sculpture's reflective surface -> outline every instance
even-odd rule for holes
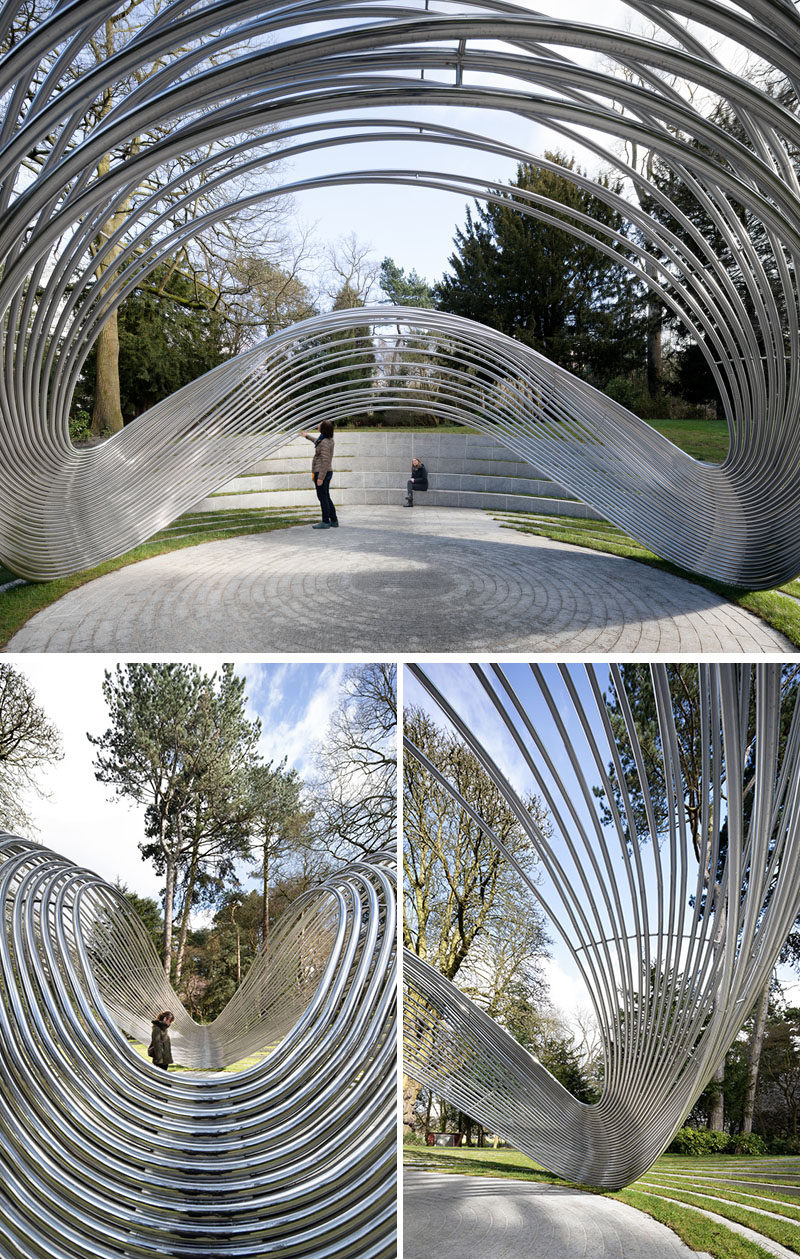
[[[662,749],[659,772],[671,802],[663,826],[656,823],[639,741],[618,668],[610,672],[622,709],[624,731],[614,736],[595,667],[539,668],[527,679],[502,666],[472,666],[485,698],[479,703],[466,678],[441,677],[438,686],[418,668],[413,669],[441,714],[450,720],[517,813],[539,858],[540,881],[526,880],[587,986],[602,1039],[604,1065],[602,1099],[591,1107],[577,1101],[506,1033],[443,977],[410,952],[405,954],[404,1068],[409,1074],[560,1175],[582,1183],[613,1188],[629,1183],[652,1165],[719,1064],[763,989],[800,909],[800,705],[782,707],[780,666],[699,666],[700,786],[696,799],[685,798],[673,705],[682,694],[679,681],[672,696],[666,666],[654,665],[651,672]],[[553,819],[552,835],[537,828],[503,771],[511,744]],[[622,783],[624,753],[635,762],[650,833],[637,829],[630,794],[616,807],[609,765]],[[406,747],[463,806],[471,807],[412,744]],[[601,788],[612,817],[604,823],[592,787]]]
[[[659,553],[697,572],[755,587],[774,585],[800,571],[800,360],[797,85],[800,80],[800,21],[792,0],[672,0],[667,6],[639,0],[618,6],[620,30],[550,18],[503,0],[399,6],[308,1],[281,7],[220,0],[197,6],[174,0],[144,21],[121,50],[100,61],[86,52],[93,34],[117,7],[108,0],[53,5],[44,21],[9,47],[0,69],[6,112],[0,138],[0,313],[2,317],[0,557],[22,575],[47,579],[122,552],[331,407],[344,391],[350,415],[383,403],[408,344],[371,386],[336,376],[336,343],[318,339],[332,329],[374,326],[377,316],[339,312],[260,353],[271,379],[263,389],[240,368],[224,369],[158,406],[98,450],[72,450],[67,419],[72,391],[91,344],[106,317],[158,264],[230,210],[296,186],[276,175],[269,193],[227,193],[232,177],[257,176],[275,160],[264,146],[279,143],[283,159],[314,149],[332,168],[296,183],[302,188],[375,182],[432,186],[465,196],[498,197],[504,186],[475,174],[471,148],[519,161],[532,156],[506,142],[508,114],[550,127],[567,146],[579,143],[618,168],[631,195],[591,186],[636,229],[628,239],[540,196],[519,194],[520,210],[594,242],[632,269],[699,344],[723,397],[730,434],[730,452],[720,467],[697,463],[614,404],[498,338],[486,341],[499,369],[449,396],[446,413],[474,426],[491,426],[511,395],[514,417],[498,435]],[[414,313],[414,327],[446,336],[456,377],[469,373],[475,330]],[[129,75],[135,84],[86,129],[82,120],[113,84]],[[399,141],[422,145],[412,170],[391,164]],[[358,150],[377,139],[387,164],[364,170]],[[22,7],[9,0],[0,9],[0,33],[11,28]],[[483,111],[480,131],[459,126],[461,108]],[[660,166],[658,187],[641,174],[653,160]],[[435,385],[425,382],[419,400],[436,404]],[[447,145],[425,164],[429,142]],[[405,319],[384,306],[380,322]],[[443,170],[442,152],[453,153],[453,170]],[[224,158],[206,146],[225,139]],[[197,209],[200,188],[215,198]]]
[[[395,899],[391,860],[355,864],[291,906],[229,1005],[209,1027],[196,1026],[180,1005],[136,916],[115,888],[46,849],[7,835],[0,843],[0,897],[3,907],[0,997],[0,1147],[4,1196],[0,1217],[0,1250],[11,1259],[87,1259],[163,1254],[193,1259],[273,1253],[312,1257],[361,1255],[387,1258],[395,1253]],[[177,1013],[171,1032],[174,1060],[195,1067],[218,1068],[266,1047],[270,1052],[254,1065],[234,1073],[163,1072],[135,1052],[119,1029],[147,1043],[155,1015],[166,1007]]]

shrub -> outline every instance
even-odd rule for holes
[[[676,1135],[668,1148],[668,1152],[684,1155],[695,1156],[729,1152],[732,1140],[729,1134],[705,1129],[684,1127]]]
[[[70,417],[69,426],[69,434],[72,442],[78,444],[87,442],[91,435],[91,415],[87,410],[79,409]]]
[[[764,1156],[767,1152],[766,1142],[760,1135],[753,1133],[741,1134],[731,1137],[731,1143],[730,1154],[744,1156]]]
[[[769,1153],[776,1155],[800,1155],[800,1138],[794,1137],[772,1137],[769,1141]]]

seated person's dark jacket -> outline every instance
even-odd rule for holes
[[[417,467],[412,467],[412,478],[413,490],[428,490],[428,478],[427,471],[423,463]]]

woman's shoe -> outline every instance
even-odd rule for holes
[[[339,523],[337,519],[336,521],[333,521],[329,522],[329,527],[334,528],[335,528],[339,527]]]
[[[310,526],[314,529],[327,529],[331,527],[329,522],[321,522]]]

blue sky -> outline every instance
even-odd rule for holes
[[[353,233],[370,247],[378,262],[389,255],[405,270],[413,269],[433,283],[445,272],[456,228],[464,225],[466,208],[471,202],[459,194],[422,187],[359,183],[356,175],[351,185],[300,191],[292,195],[296,214],[306,225],[315,225],[315,237],[321,246]],[[492,153],[417,140],[337,146],[300,155],[283,163],[279,181],[291,184],[329,174],[397,169],[409,172],[412,177],[419,171],[467,173],[498,182],[512,179],[518,162]],[[536,156],[549,147],[572,153],[575,146],[518,114],[470,108],[437,108],[426,113],[418,109],[382,108],[381,117],[427,119],[469,132],[477,132],[519,149],[522,155]],[[642,24],[640,19],[617,0],[542,0],[530,4],[531,11],[602,26]],[[585,150],[576,150],[580,163],[595,173],[601,163]],[[578,51],[568,54],[578,60],[594,62],[595,56]],[[366,116],[353,112],[346,117]]]
[[[62,732],[66,758],[40,777],[51,798],[42,802],[31,797],[27,803],[39,830],[32,838],[113,881],[118,876],[132,890],[143,896],[158,896],[161,880],[139,855],[137,845],[143,836],[142,812],[125,801],[110,801],[110,790],[95,781],[92,765],[93,750],[86,737],[87,731],[98,736],[108,727],[107,713],[101,691],[105,669],[114,669],[117,658],[98,656],[41,656],[14,660],[14,666],[30,679],[41,707]],[[313,745],[322,738],[338,701],[340,684],[347,664],[266,664],[258,662],[237,662],[237,672],[245,677],[250,716],[260,716],[263,729],[261,749],[264,760],[287,760],[304,778],[313,772]],[[225,657],[194,658],[208,673],[218,669]]]

